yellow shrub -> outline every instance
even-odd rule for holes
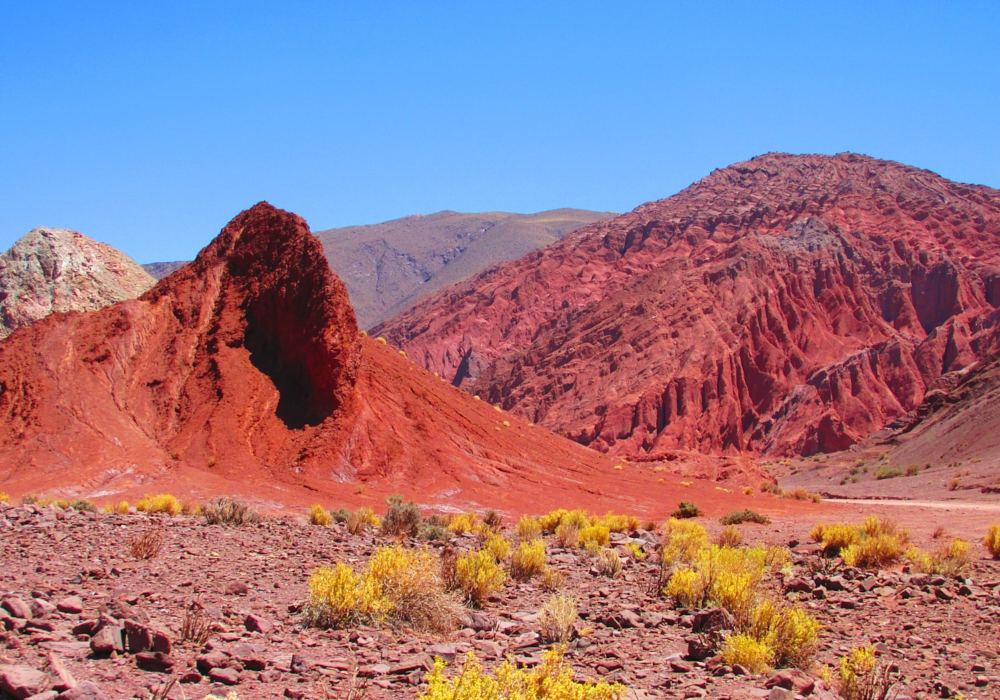
[[[869,569],[877,569],[891,565],[899,561],[904,553],[904,545],[898,537],[882,534],[872,537],[867,537],[857,544],[854,544],[842,549],[840,553],[844,562],[848,566]]]
[[[634,516],[622,515],[617,515],[610,512],[600,519],[599,523],[607,527],[612,532],[634,532],[638,530],[640,523],[638,518]]]
[[[447,527],[453,534],[460,535],[472,531],[477,522],[477,515],[471,512],[453,515],[450,519]]]
[[[824,527],[822,534],[822,542],[824,550],[838,551],[849,546],[857,543],[860,538],[859,530],[854,526],[842,524],[831,524]]]
[[[589,540],[585,542],[581,542],[587,557],[598,557],[604,549],[597,541]]]
[[[503,561],[510,555],[511,549],[511,543],[501,535],[492,533],[486,536],[483,546],[483,550],[489,553],[498,563]]]
[[[874,694],[876,681],[875,677],[877,665],[874,647],[864,646],[852,650],[847,656],[841,658],[839,668],[841,696],[847,700],[865,700],[883,696]]]
[[[310,577],[308,583],[309,589],[308,616],[312,624],[322,627],[340,627],[362,623],[380,624],[392,607],[392,603],[384,598],[376,582],[370,577],[357,575],[345,564],[337,563],[334,569],[323,567],[316,570]]]
[[[416,628],[433,631],[445,631],[453,625],[455,617],[452,603],[444,594],[438,570],[438,558],[426,549],[413,550],[399,546],[379,547],[369,560],[361,574],[356,574],[346,564],[338,563],[333,570],[325,567],[316,570],[310,578],[307,614],[312,624],[323,627],[341,627],[356,624],[380,624],[388,617]]]
[[[519,520],[516,526],[516,533],[520,541],[525,542],[533,541],[541,537],[543,528],[540,523],[539,519],[524,515]]]
[[[521,542],[511,556],[511,574],[516,580],[526,581],[542,573],[545,568],[545,544],[541,539],[530,542]]]
[[[575,509],[565,514],[562,519],[560,524],[566,524],[575,525],[579,528],[582,529],[590,524],[596,524],[592,521],[595,520],[589,516],[585,510]]]
[[[898,540],[905,545],[909,539],[909,531],[904,529],[900,529],[895,521],[890,519],[881,519],[876,516],[872,515],[865,518],[861,528],[862,532],[869,537],[876,537],[883,536],[892,537]]]
[[[752,614],[758,601],[760,579],[751,572],[741,572],[722,570],[715,574],[707,586],[709,596],[714,603],[731,614],[736,622],[737,628],[742,629],[746,627],[752,619]]]
[[[822,542],[824,533],[827,526],[822,523],[818,523],[809,531],[809,536],[812,541],[817,543]]]
[[[575,601],[572,597],[559,595],[551,598],[543,607],[540,614],[538,624],[540,635],[544,643],[557,643],[564,644],[572,640],[574,630],[574,625],[578,617],[578,613]]]
[[[822,628],[816,620],[803,610],[797,607],[788,609],[775,616],[765,640],[767,644],[774,652],[776,662],[781,665],[795,666],[803,669],[808,668],[817,654],[819,634]]]
[[[486,551],[478,551],[465,554],[458,558],[456,566],[456,580],[459,588],[470,602],[479,607],[484,607],[490,595],[502,588],[506,580],[506,575],[497,563],[493,555]]]
[[[671,518],[665,526],[663,549],[663,561],[667,566],[683,563],[691,563],[701,549],[708,545],[708,537],[706,529],[696,522]]]
[[[774,653],[767,645],[747,635],[741,634],[728,636],[722,647],[722,656],[727,665],[741,665],[752,673],[757,674],[767,673],[773,669]]]
[[[584,544],[591,541],[603,547],[609,543],[609,539],[610,531],[605,525],[591,525],[581,529],[579,533],[579,541]]]
[[[10,499],[7,493],[5,492],[0,492],[0,502],[7,504],[10,504]]]
[[[311,524],[326,527],[332,523],[333,518],[321,505],[317,504],[310,509],[309,520]]]
[[[437,658],[433,671],[427,675],[427,690],[419,699],[427,700],[621,700],[627,688],[618,684],[579,682],[573,680],[573,669],[563,659],[562,648],[556,648],[544,653],[541,664],[532,669],[519,669],[509,661],[505,661],[492,676],[485,674],[481,663],[472,652],[468,654],[460,672],[451,680],[444,675],[445,663]]]
[[[129,513],[129,506],[128,502],[123,500],[118,503],[113,507],[113,511],[117,514],[124,515]]]
[[[377,527],[381,524],[379,519],[370,507],[364,506],[350,513],[347,519],[346,525],[349,532],[356,535],[368,527]]]
[[[705,587],[701,574],[691,568],[679,568],[672,573],[664,593],[674,598],[682,607],[693,609],[700,607],[704,599]]]
[[[983,543],[995,560],[996,559],[1000,559],[1000,524],[991,524],[985,537]]]
[[[579,535],[580,529],[576,524],[568,523],[560,523],[555,530],[556,542],[559,547],[564,548],[576,547],[579,543]]]
[[[563,519],[569,512],[564,509],[559,509],[540,516],[537,520],[543,532],[550,533],[554,533],[557,527],[561,524]]]
[[[636,561],[644,561],[648,556],[641,546],[635,543],[630,542],[625,545],[630,557]]]
[[[159,495],[147,495],[136,504],[136,509],[141,512],[145,512],[149,514],[162,513],[172,516],[177,516],[183,511],[180,502],[173,496],[168,494],[161,494]]]

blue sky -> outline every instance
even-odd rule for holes
[[[191,258],[236,213],[262,199],[305,216],[315,230],[441,210],[530,212],[565,206],[622,212],[674,193],[717,168],[769,151],[833,153],[850,150],[928,168],[952,179],[1000,187],[1000,2],[732,2],[549,2],[163,3],[52,3],[0,2],[0,247],[5,248],[35,225],[70,227],[120,248],[141,262]]]

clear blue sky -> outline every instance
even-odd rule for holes
[[[35,225],[70,227],[120,248],[141,262],[191,258],[237,212],[262,199],[305,216],[315,230],[448,209],[529,212],[564,206],[619,211],[671,195],[716,168],[769,151],[832,153],[851,150],[931,169],[955,180],[1000,186],[1000,2],[607,2],[325,2],[58,3],[0,2],[0,247],[5,248]]]

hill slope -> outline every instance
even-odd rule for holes
[[[88,311],[140,295],[154,284],[154,280],[127,255],[108,245],[97,242],[77,232],[64,229],[35,228],[20,239],[6,252],[0,255],[0,338],[5,338],[14,330],[55,312]]]
[[[772,455],[807,454],[841,450],[919,406],[928,385],[943,373],[960,369],[995,349],[1000,283],[1000,191],[954,183],[924,170],[852,154],[805,156],[771,154],[719,170],[672,197],[643,205],[629,214],[573,232],[558,243],[444,290],[374,329],[419,362],[466,389],[594,448],[635,456],[658,456],[682,447],[708,453],[749,451]]]
[[[654,481],[652,471],[623,489],[609,459],[470,397],[381,344],[359,334],[344,286],[328,267],[320,245],[301,218],[262,203],[236,217],[196,259],[140,297],[92,313],[50,316],[0,342],[0,483],[8,493],[51,492],[95,496],[169,489],[181,494],[245,493],[283,503],[326,498],[350,500],[360,479],[376,493],[400,491],[442,504],[472,504],[482,497],[488,505],[584,503],[607,490],[619,498],[655,483],[661,496],[672,486]]]

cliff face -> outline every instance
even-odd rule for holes
[[[680,448],[710,453],[749,451],[771,455],[808,454],[845,448],[919,405],[929,384],[945,372],[958,370],[995,349],[1000,287],[1000,193],[990,188],[957,184],[926,171],[848,153],[830,157],[771,154],[719,170],[673,197],[641,206],[629,214],[579,230],[558,243],[441,292],[373,330],[406,350],[410,357],[462,387],[594,448],[637,457],[655,457]]]
[[[243,493],[259,498],[262,491],[283,502],[323,496],[347,501],[358,479],[390,493],[402,491],[433,501],[470,503],[479,495],[487,502],[523,504],[542,497],[526,495],[525,484],[546,484],[545,498],[573,498],[594,487],[590,478],[600,470],[608,481],[615,477],[609,459],[467,396],[380,343],[360,335],[344,286],[328,267],[322,247],[301,218],[262,203],[238,215],[197,258],[141,296],[88,314],[57,314],[41,320],[0,343],[0,483],[11,493],[72,493],[90,496],[169,489],[179,494]]]
[[[35,228],[17,241],[12,248],[0,256],[0,338],[5,338],[14,330],[55,312],[90,311],[124,300],[137,297],[152,286],[156,281],[128,256],[112,247],[95,241],[79,233],[65,229]]]

